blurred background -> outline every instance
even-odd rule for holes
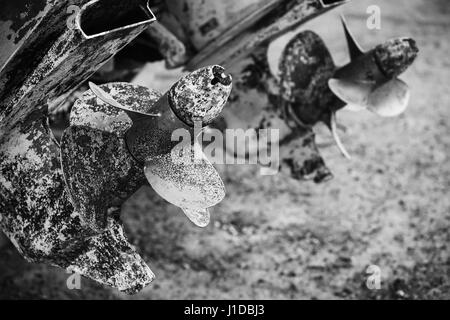
[[[334,146],[321,149],[322,155],[336,178],[323,184],[296,181],[284,175],[260,176],[257,166],[217,166],[227,188],[227,198],[212,211],[212,223],[205,229],[200,229],[189,223],[179,209],[160,198],[148,187],[144,187],[125,204],[122,214],[128,236],[156,275],[155,281],[138,295],[129,296],[82,278],[81,290],[69,290],[66,285],[67,275],[64,270],[26,262],[9,243],[0,249],[0,298],[93,299],[387,299],[450,299],[450,134],[450,3],[445,0],[354,0],[349,3],[302,26],[299,30],[310,29],[319,34],[328,46],[337,65],[345,64],[349,59],[339,14],[344,13],[352,31],[363,47],[369,49],[391,37],[410,36],[417,41],[420,51],[419,57],[402,77],[412,88],[410,107],[402,116],[390,119],[378,117],[368,112],[356,113],[340,111],[339,120],[347,129],[342,138],[353,159],[347,162]],[[137,58],[127,60],[142,39],[138,39],[117,58],[123,73],[109,73],[108,82],[128,78],[136,83],[164,91],[180,77],[181,69],[166,71],[163,62],[136,63]],[[370,30],[366,27],[367,7],[375,4],[381,8],[381,30]],[[381,290],[369,290],[366,285],[368,265],[377,265],[381,271]],[[274,42],[270,51],[271,59],[277,59],[292,32]],[[329,140],[327,130],[317,127],[319,139]]]

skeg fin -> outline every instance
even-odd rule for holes
[[[364,54],[364,52],[360,45],[358,43],[349,29],[345,18],[344,15],[341,15],[341,19],[345,34],[351,60],[353,60],[360,56]]]

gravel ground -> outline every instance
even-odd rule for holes
[[[140,294],[130,297],[86,279],[82,279],[82,290],[69,291],[65,284],[68,275],[62,270],[46,266],[26,263],[9,244],[0,251],[0,298],[143,299],[408,299],[450,299],[450,252],[448,246],[450,238],[450,125],[449,120],[450,32],[450,4],[444,0],[419,0],[377,1],[353,1],[353,2],[304,26],[318,32],[329,46],[337,65],[349,59],[337,13],[345,12],[350,26],[361,43],[367,49],[391,37],[410,35],[416,39],[421,51],[418,60],[402,77],[412,88],[411,106],[404,115],[393,119],[381,119],[369,113],[339,112],[339,122],[348,128],[342,138],[354,159],[350,162],[342,158],[334,146],[323,149],[323,154],[336,179],[321,185],[300,183],[282,175],[260,176],[253,166],[231,166],[218,168],[227,186],[227,198],[213,210],[211,225],[205,229],[197,229],[187,221],[178,209],[162,200],[149,188],[145,187],[126,203],[123,214],[129,236],[157,276],[156,280]],[[365,27],[366,9],[369,4],[379,4],[382,16],[382,29],[370,31]],[[370,290],[365,286],[368,265],[379,265],[381,272],[381,290]],[[329,141],[328,133],[319,127],[319,139]],[[276,53],[286,38],[275,43],[272,51]]]

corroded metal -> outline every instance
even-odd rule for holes
[[[350,63],[340,68],[335,67],[330,54],[320,37],[311,31],[304,31],[293,37],[284,50],[280,67],[280,75],[281,95],[283,99],[288,101],[288,108],[292,110],[294,118],[301,124],[305,126],[310,126],[320,121],[324,122],[330,129],[339,148],[346,157],[350,157],[344,148],[337,134],[336,123],[336,111],[344,107],[346,103],[363,106],[367,104],[369,109],[383,116],[394,116],[405,110],[409,96],[407,85],[395,77],[405,70],[414,61],[418,50],[413,40],[408,38],[393,39],[382,44],[367,52],[363,52],[361,48],[352,36],[343,19],[344,31],[346,35],[351,59]]]
[[[69,92],[89,76],[121,48],[146,28],[155,18],[144,2],[128,0],[111,2],[100,0],[89,1],[77,0],[73,1],[23,1],[23,7],[16,8],[17,3],[7,2],[7,7],[15,10],[2,10],[0,17],[1,56],[0,79],[0,227],[15,246],[28,261],[46,263],[75,271],[95,280],[130,293],[137,292],[151,282],[154,276],[150,269],[127,241],[117,214],[117,207],[111,207],[103,230],[94,230],[82,222],[82,215],[65,186],[60,160],[60,149],[48,126],[47,111],[47,101]],[[68,28],[68,5],[80,5],[80,11],[73,14],[74,24]],[[120,185],[117,199],[111,200],[114,205],[119,205],[121,196],[129,190]],[[133,186],[133,178],[128,181]]]
[[[223,67],[216,65],[199,69],[182,78],[179,82],[170,89],[168,97],[170,105],[179,118],[190,126],[194,126],[195,121],[201,122],[204,126],[210,124],[220,113],[230,94],[231,90],[232,79],[230,75],[225,74]]]
[[[14,55],[32,34],[33,28],[40,24],[43,18],[49,11],[55,1],[49,0],[45,1],[29,1],[28,5],[32,6],[29,8],[14,5],[10,2],[2,3],[2,10],[0,18],[0,40],[2,44],[0,51],[0,69],[1,71],[9,60],[13,59]]]
[[[138,115],[131,128],[127,131],[126,136],[127,145],[134,158],[141,162],[145,162],[148,158],[170,152],[177,142],[172,140],[172,133],[177,129],[184,128],[192,133],[195,122],[205,126],[212,122],[222,110],[230,94],[232,86],[231,77],[225,74],[223,68],[219,66],[210,66],[195,71],[183,77],[149,109],[149,113],[160,115],[156,116],[142,117]]]
[[[236,64],[230,71],[234,75],[235,83],[228,107],[223,111],[223,116],[228,128],[251,128],[256,129],[271,128],[280,130],[280,141],[274,141],[280,143],[280,169],[285,171],[293,177],[302,180],[313,180],[317,182],[325,181],[331,178],[331,173],[320,155],[316,145],[312,127],[320,118],[320,112],[310,113],[310,109],[315,110],[316,105],[314,100],[308,105],[304,107],[305,111],[311,122],[295,121],[299,118],[295,114],[297,98],[303,99],[300,94],[311,95],[310,90],[293,90],[294,93],[287,93],[287,85],[297,86],[295,82],[301,80],[299,75],[294,76],[298,60],[289,58],[292,53],[293,45],[287,46],[283,55],[285,59],[280,62],[280,69],[286,72],[281,78],[273,74],[268,64],[267,57],[268,44],[255,49],[252,55]],[[311,80],[322,81],[325,86],[328,79],[319,80],[324,70],[318,70],[315,76],[313,72],[309,73]],[[328,57],[324,54],[323,61],[329,61]],[[249,152],[257,153],[258,149]]]
[[[71,119],[71,127],[64,132],[61,144],[61,156],[64,175],[75,207],[79,210],[82,222],[94,230],[101,230],[105,227],[109,211],[115,208],[120,208],[121,203],[145,183],[144,173],[151,185],[163,198],[180,207],[195,224],[205,227],[209,220],[209,213],[207,209],[221,201],[224,196],[224,185],[211,163],[205,159],[196,160],[183,154],[173,153],[172,149],[179,144],[178,140],[174,141],[172,135],[176,129],[184,129],[190,139],[182,145],[189,148],[189,155],[191,154],[193,138],[193,128],[195,119],[205,125],[211,122],[222,109],[231,91],[231,78],[224,74],[224,69],[218,66],[211,66],[194,72],[181,78],[166,94],[162,95],[142,87],[118,83],[100,87],[91,84],[92,91],[85,93],[80,101],[75,102]]]
[[[20,57],[28,51],[46,50],[40,46],[40,45],[50,38],[51,34],[55,32],[61,32],[66,26],[63,22],[67,17],[66,9],[69,5],[69,1],[45,0],[41,1],[29,0],[23,0],[20,5],[15,1],[3,1],[0,16],[0,41],[2,45],[0,48],[0,74],[2,79],[5,75],[5,67],[11,70],[16,69],[25,64],[30,67],[33,63],[33,60],[25,60]],[[70,3],[77,6],[87,2],[87,0],[75,0]],[[17,75],[20,79],[27,71],[21,70]]]
[[[357,56],[349,63],[339,68],[334,76],[336,78],[345,79],[354,81],[382,83],[397,77],[407,69],[414,61],[417,56],[418,50],[417,46],[414,40],[410,38],[395,38],[387,41],[366,52],[363,52]]]
[[[336,69],[330,53],[321,38],[311,31],[307,30],[298,34],[289,41],[283,51],[279,66],[279,74],[280,96],[281,96],[286,108],[290,109],[299,120],[306,126],[312,126],[325,117],[327,117],[329,106],[335,103],[336,98],[328,89],[328,81],[333,75]]]
[[[284,69],[281,75],[272,73],[267,62],[267,49],[271,41],[280,35],[325,12],[347,2],[343,0],[332,1],[312,0],[287,0],[283,1],[257,0],[248,2],[230,1],[219,1],[181,0],[167,2],[167,11],[161,21],[185,46],[192,57],[185,66],[187,70],[192,70],[200,66],[216,63],[226,66],[236,81],[229,105],[223,114],[227,127],[237,129],[252,129],[274,128],[280,130],[282,167],[288,167],[293,177],[324,181],[332,177],[319,153],[314,141],[312,126],[319,121],[330,118],[326,113],[328,106],[340,100],[328,90],[328,80],[333,74],[335,67],[328,51],[321,41],[307,35],[286,48],[285,57],[278,69]],[[314,57],[303,63],[305,70],[301,69],[302,62],[295,60],[300,54],[294,50],[307,51],[306,55]],[[257,154],[257,150],[248,150],[246,155]],[[304,152],[296,151],[297,146],[304,146]],[[250,139],[258,139],[257,135],[251,135]],[[298,87],[299,81],[303,87]],[[248,143],[254,146],[258,143]]]
[[[192,148],[178,156],[171,152],[174,145],[170,135],[174,129],[185,128],[191,136],[195,120],[205,125],[216,119],[230,93],[232,79],[219,67],[205,68],[185,77],[164,95],[146,88],[120,83],[105,85],[101,88],[128,109],[123,110],[104,103],[89,91],[76,103],[71,116],[71,126],[64,134],[60,150],[49,129],[45,113],[47,101],[69,92],[153,21],[153,14],[137,0],[105,1],[71,1],[82,6],[73,28],[67,28],[66,1],[47,1],[29,2],[30,24],[22,18],[12,18],[0,13],[0,35],[8,42],[0,51],[0,172],[0,227],[27,260],[47,263],[72,270],[128,293],[135,293],[153,280],[154,274],[126,240],[119,217],[122,203],[148,180],[154,189],[165,199],[181,208],[197,226],[206,226],[209,222],[209,208],[222,200],[225,194],[222,180],[206,158],[194,158]],[[418,52],[412,39],[392,40],[364,54],[346,29],[353,62],[336,70],[330,54],[321,39],[310,31],[299,33],[286,46],[276,73],[268,66],[267,49],[272,39],[314,17],[345,2],[316,0],[252,1],[249,17],[232,28],[234,16],[229,12],[224,15],[194,9],[204,1],[184,0],[169,4],[172,15],[180,19],[178,27],[156,28],[149,31],[158,44],[170,67],[184,63],[191,52],[197,55],[186,65],[189,70],[208,64],[222,63],[228,66],[236,81],[230,104],[223,116],[229,128],[280,128],[280,145],[281,169],[287,168],[293,178],[324,181],[332,177],[315,144],[313,126],[322,120],[335,132],[334,113],[343,107],[347,98],[365,98],[361,93],[371,94],[370,101],[378,103],[378,114],[393,114],[387,103],[398,98],[396,92],[406,96],[407,86],[395,78],[411,64]],[[185,3],[196,19],[178,11],[186,8],[174,6]],[[376,86],[353,85],[355,80],[374,81]],[[220,5],[224,8],[239,2],[234,0]]]
[[[278,67],[269,66],[267,59],[268,44],[261,45],[249,56],[235,63],[230,70],[235,79],[235,89],[230,99],[230,106],[224,112],[223,117],[229,128],[280,128],[280,149],[281,167],[289,168],[292,177],[299,179],[312,179],[317,182],[325,181],[333,176],[325,164],[314,141],[313,126],[319,122],[323,122],[330,128],[332,135],[343,154],[349,158],[337,134],[336,112],[345,106],[345,97],[360,98],[368,105],[369,109],[383,116],[394,116],[405,110],[409,98],[408,87],[400,80],[395,78],[413,62],[417,54],[417,47],[411,38],[402,38],[388,41],[367,52],[362,51],[344,24],[344,30],[347,34],[352,62],[337,69],[326,46],[317,34],[308,30],[298,33],[284,47]]]
[[[82,222],[95,230],[103,230],[107,225],[107,217],[113,208],[119,208],[126,199],[145,183],[136,161],[129,153],[124,143],[116,134],[81,126],[72,126],[65,131],[62,138],[61,149],[62,166],[66,182],[70,191],[72,202],[79,213]]]
[[[330,100],[337,99],[332,93],[322,96],[318,93],[328,86],[327,81],[334,71],[334,66],[331,57],[326,49],[318,51],[318,45],[305,37],[299,45],[291,44],[292,50],[296,50],[295,46],[302,47],[298,50],[309,50],[308,54],[313,52],[324,64],[317,63],[313,66],[306,66],[310,73],[299,72],[295,54],[287,48],[280,66],[283,72],[281,81],[279,74],[272,74],[267,59],[267,50],[271,41],[280,35],[323,13],[348,1],[295,0],[285,1],[258,1],[241,5],[250,9],[250,14],[242,10],[229,19],[224,19],[231,4],[225,2],[221,5],[210,3],[211,10],[205,7],[199,11],[193,11],[197,4],[196,0],[175,1],[169,9],[186,29],[191,30],[189,38],[196,50],[201,50],[185,65],[188,70],[199,66],[217,63],[225,65],[235,80],[234,89],[230,97],[230,101],[222,116],[228,128],[255,129],[272,128],[280,130],[280,145],[281,169],[287,168],[291,175],[298,179],[312,179],[318,182],[327,180],[332,176],[321,157],[315,144],[312,127],[322,116],[322,110],[328,107]],[[234,17],[241,17],[240,22],[232,23]],[[303,81],[303,89],[297,87],[298,81]],[[317,108],[317,99],[325,107]],[[247,150],[250,155],[258,152],[258,150]],[[302,100],[303,106],[296,104],[297,99]],[[288,92],[289,86],[293,86],[293,92]],[[299,122],[299,113],[304,120]],[[252,140],[258,136],[251,136]]]
[[[108,218],[108,228],[100,233],[96,233],[81,224],[80,215],[74,208],[66,191],[60,164],[59,148],[52,136],[46,118],[37,111],[26,122],[17,126],[8,134],[1,137],[0,150],[1,173],[0,178],[0,225],[2,229],[19,251],[28,261],[46,263],[78,272],[97,281],[131,293],[136,292],[150,283],[155,276],[125,238],[120,222],[113,217]]]
[[[225,195],[225,187],[219,175],[207,158],[203,156],[198,159],[195,158],[194,150],[193,148],[183,153],[175,159],[173,154],[165,154],[148,159],[145,166],[145,173],[148,180],[155,191],[168,201],[181,208],[188,218],[196,225],[201,227],[205,227],[209,224],[210,217],[208,208],[213,207],[224,199]]]
[[[81,99],[76,101],[71,114],[70,127],[64,132],[61,144],[61,156],[62,166],[69,193],[75,206],[79,211],[82,222],[94,230],[101,230],[106,227],[107,218],[113,212],[120,209],[122,203],[146,182],[142,167],[129,152],[125,140],[125,134],[132,126],[132,121],[123,111],[111,107],[99,99],[89,90],[84,93]],[[119,101],[135,111],[147,112],[162,95],[158,92],[142,87],[130,85],[126,83],[114,83],[101,86]]]
[[[103,0],[94,0],[83,5],[75,17],[74,24],[70,29],[67,25],[68,16],[59,12],[57,20],[52,24],[41,25],[34,31],[34,35],[37,39],[30,48],[14,56],[13,60],[2,71],[0,82],[1,91],[0,96],[0,116],[4,127],[12,127],[38,106],[44,105],[47,101],[71,92],[80,83],[87,78],[107,61],[120,49],[146,28],[155,18],[147,6],[142,6],[143,2],[136,0],[126,0],[110,2]],[[58,3],[58,8],[64,12],[67,8]],[[68,6],[69,2],[62,2]],[[34,62],[31,66],[29,61]]]
[[[392,39],[378,46],[373,49],[376,61],[385,76],[389,78],[395,78],[405,71],[415,61],[418,52],[418,48],[415,41],[410,38],[395,38],[397,39]]]
[[[418,48],[414,40],[410,38],[402,38],[392,39],[385,42],[366,52],[362,50],[353,37],[347,26],[344,18],[342,18],[343,25],[349,48],[351,59],[350,63],[338,69],[332,79],[329,80],[329,87],[334,94],[353,109],[367,109],[381,116],[388,117],[396,116],[405,111],[409,102],[410,92],[408,85],[397,77],[407,69],[414,61],[418,53]]]

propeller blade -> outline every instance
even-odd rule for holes
[[[212,165],[202,153],[201,159],[195,159],[194,151],[189,151],[180,156],[179,153],[170,153],[147,160],[144,170],[145,175],[153,189],[163,198],[169,202],[183,209],[190,220],[200,226],[204,226],[205,217],[199,218],[202,210],[205,216],[205,209],[213,206],[222,201],[225,195],[225,187],[218,173]]]
[[[378,87],[370,94],[368,102],[368,109],[380,116],[385,117],[393,117],[398,115],[404,112],[408,105],[410,97],[410,91],[409,87],[406,83],[401,80],[396,78],[389,81],[385,83]]]
[[[149,114],[133,110],[131,108],[124,106],[118,102],[108,93],[102,89],[98,86],[91,82],[88,82],[89,86],[92,91],[99,99],[108,104],[114,107],[122,110],[126,112],[127,114],[132,120],[134,122],[143,118],[148,117],[159,117],[162,115],[160,114]]]
[[[209,225],[210,219],[210,214],[209,209],[194,209],[182,208],[182,209],[185,214],[189,219],[192,222],[197,226],[203,228]]]
[[[357,112],[365,110],[366,108],[363,107],[358,105],[351,104],[347,104],[343,109],[344,110],[352,111],[353,112]]]
[[[342,142],[338,134],[337,129],[337,125],[336,114],[334,111],[331,115],[330,127],[333,138],[338,148],[344,157],[348,159],[349,160],[351,160],[351,156],[350,155],[347,151]]]
[[[284,49],[279,62],[280,90],[281,96],[287,101],[302,105],[310,102],[315,105],[318,105],[319,98],[323,99],[323,91],[316,88],[326,87],[328,79],[332,77],[335,71],[335,66],[330,53],[323,40],[316,34],[309,29],[298,34],[290,40]],[[320,109],[324,106],[319,105],[316,109]],[[320,96],[317,92],[321,92]]]
[[[83,244],[79,250],[71,251],[70,260],[58,258],[65,262],[61,267],[65,268],[69,265],[68,270],[78,273],[106,285],[115,287],[128,294],[135,294],[151,283],[154,279],[155,275],[147,265],[140,255],[136,252],[136,248],[130,243],[124,233],[123,226],[118,222],[111,218],[108,220],[108,228],[104,231],[91,237],[86,237]]]
[[[108,209],[117,205],[117,201],[122,197],[118,194],[131,194],[133,184],[138,184],[138,178],[132,169],[135,164],[122,140],[114,134],[92,128],[80,126],[72,126],[65,130],[61,140],[61,165],[65,181],[74,206],[79,212],[83,224],[88,226],[95,230],[101,230],[105,228],[108,215]],[[125,201],[126,197],[121,200]]]
[[[360,45],[358,43],[353,35],[349,29],[345,18],[344,15],[341,15],[341,19],[345,34],[351,59],[352,60],[353,60],[360,56],[364,54],[364,52]]]
[[[353,106],[353,108],[357,107],[365,109],[368,107],[368,103],[369,97],[373,90],[374,86],[372,83],[357,82],[340,79],[331,78],[333,79],[329,79],[328,84],[331,91],[340,99],[346,103]]]

